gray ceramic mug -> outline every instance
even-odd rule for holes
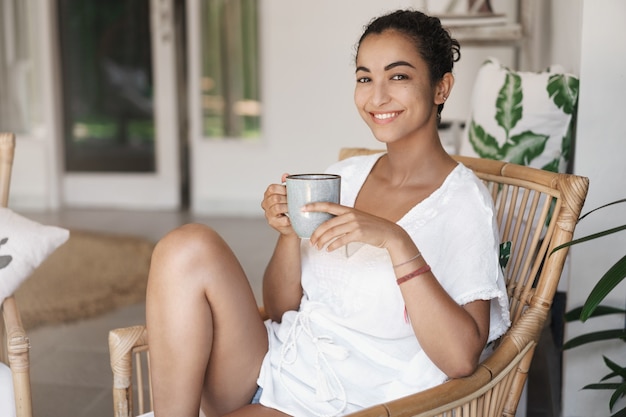
[[[302,238],[309,238],[317,227],[326,221],[333,217],[333,215],[325,212],[302,212],[301,209],[304,205],[314,202],[330,202],[339,203],[340,199],[340,194],[341,178],[339,175],[327,174],[299,174],[287,176],[286,180],[288,207],[288,212],[291,224],[298,236]]]

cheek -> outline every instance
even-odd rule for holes
[[[364,102],[364,94],[362,90],[362,89],[357,86],[355,89],[354,94],[354,102],[356,106],[360,109],[363,106]]]
[[[364,118],[367,113],[364,109],[367,99],[366,95],[362,89],[361,89],[356,88],[354,94],[354,102],[357,109],[359,113]]]

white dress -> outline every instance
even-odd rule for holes
[[[435,386],[445,381],[447,376],[434,365],[421,348],[405,315],[405,306],[387,250],[367,245],[354,245],[347,250],[319,251],[311,247],[307,239],[301,243],[303,296],[299,310],[285,312],[280,323],[268,321],[269,351],[264,360],[258,381],[263,390],[260,403],[294,416],[338,416]],[[499,264],[499,241],[491,197],[479,179],[466,166],[458,165],[435,192],[408,212],[398,222],[410,235],[432,269],[434,275],[454,300],[461,305],[477,300],[491,300],[490,342],[502,335],[510,325],[505,284]],[[381,154],[352,157],[335,164],[326,171],[342,175],[341,204],[352,207],[364,181]]]

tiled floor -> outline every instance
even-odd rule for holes
[[[114,328],[143,323],[145,319],[144,304],[139,304],[117,310],[93,319],[72,323],[35,329],[29,332],[32,346],[31,355],[31,367],[34,413],[35,417],[111,417],[113,413],[111,389],[112,381],[107,343],[108,331]],[[274,245],[276,235],[263,218],[202,218],[174,212],[135,212],[108,210],[65,210],[61,212],[45,213],[22,213],[42,223],[59,225],[67,228],[139,235],[155,241],[176,226],[192,221],[202,222],[210,225],[223,235],[238,256],[249,277],[258,300],[260,300],[261,277]],[[536,356],[543,358],[534,375],[535,385],[530,389],[527,417],[556,417],[548,403],[550,399],[550,380],[554,381],[556,358],[553,346],[540,344]]]
[[[113,413],[111,388],[112,382],[107,341],[109,329],[145,323],[144,304],[138,304],[115,311],[96,318],[68,324],[38,328],[28,332],[31,342],[31,370],[34,417],[111,417]],[[71,229],[90,230],[139,235],[155,241],[176,226],[191,221],[207,223],[219,231],[229,243],[239,258],[250,279],[255,294],[259,297],[262,273],[273,249],[276,235],[263,218],[197,218],[183,213],[161,212],[142,212],[79,210],[69,210],[57,213],[21,213],[33,219],[46,224],[59,225]]]

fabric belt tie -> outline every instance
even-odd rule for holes
[[[287,339],[282,347],[278,370],[283,388],[290,394],[292,398],[313,415],[320,417],[331,417],[340,414],[347,407],[347,400],[344,387],[328,361],[328,358],[343,360],[349,356],[349,352],[346,348],[336,345],[330,337],[313,335],[310,324],[310,313],[302,311],[297,313],[294,321],[287,335]],[[294,394],[289,388],[289,384],[283,379],[283,366],[294,364],[298,356],[297,341],[303,333],[308,336],[316,350],[315,366],[316,374],[315,392],[317,401],[328,402],[335,400],[341,401],[340,406],[331,414],[322,414],[312,409]]]

